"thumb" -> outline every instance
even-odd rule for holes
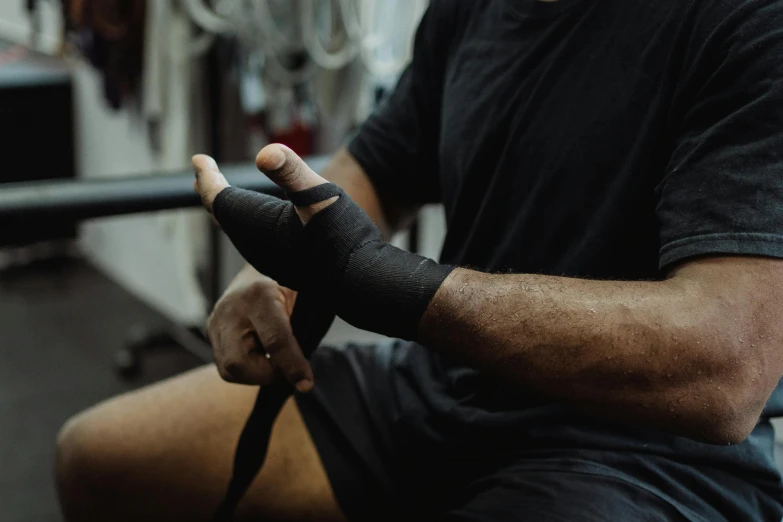
[[[263,148],[256,157],[257,168],[288,193],[298,192],[328,182],[308,167],[306,163],[291,149],[281,144],[270,144]]]
[[[194,186],[195,190],[200,196],[204,207],[212,214],[212,209],[214,200],[221,191],[229,186],[229,184],[218,168],[217,164],[210,156],[199,154],[192,157],[192,164],[195,172],[196,180]]]

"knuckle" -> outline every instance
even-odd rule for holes
[[[292,161],[288,160],[281,168],[278,174],[280,181],[289,184],[295,184],[301,179],[302,175],[301,165],[297,162]]]
[[[276,283],[271,280],[263,280],[255,281],[247,286],[247,288],[243,291],[242,296],[246,301],[257,302],[271,295],[271,290],[275,289]]]
[[[207,335],[211,340],[213,334],[215,333],[216,327],[216,323],[217,319],[214,311],[207,317],[206,327]]]
[[[238,360],[234,359],[230,359],[224,362],[224,368],[227,373],[234,376],[238,376],[241,372],[242,368],[242,364]]]
[[[267,352],[271,357],[271,361],[286,377],[289,381],[296,382],[309,376],[309,363],[300,353],[284,340],[275,339],[268,345],[264,344]]]
[[[242,377],[244,374],[244,365],[238,359],[229,359],[224,361],[219,367],[220,373],[224,380],[237,383],[242,381]]]
[[[214,348],[221,344],[221,339],[225,337],[226,333],[230,333],[230,323],[227,323],[225,315],[212,313],[208,318],[206,326],[206,332],[207,338]]]
[[[253,331],[247,330],[240,338],[240,343],[244,354],[245,353],[250,353],[259,349],[260,348],[258,339]]]
[[[225,317],[230,316],[231,299],[223,298],[217,302],[214,307],[208,318],[207,324],[213,327],[220,323]]]
[[[265,350],[270,354],[275,353],[280,353],[285,350],[286,345],[286,341],[285,337],[282,333],[278,331],[272,330],[267,333],[262,343]]]
[[[220,377],[223,380],[230,383],[235,383],[234,377],[228,372],[227,372],[225,368],[220,365],[217,365],[217,369]]]

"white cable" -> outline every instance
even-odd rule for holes
[[[287,36],[276,27],[273,14],[269,4],[269,0],[252,0],[252,4],[255,8],[255,12],[254,21],[258,23],[258,28],[263,36],[266,49],[275,53],[290,52],[295,52],[304,50],[303,42],[298,38]],[[306,0],[309,2],[313,0]]]
[[[235,35],[243,48],[250,52],[261,48],[263,43],[263,37],[254,22],[255,12],[255,8],[252,3],[241,0],[218,0],[214,10],[221,15],[232,22],[235,28]]]
[[[205,33],[199,35],[192,39],[188,47],[188,53],[190,57],[195,58],[201,56],[210,49],[215,40],[215,34]]]
[[[357,0],[339,0],[339,4],[345,32],[351,40],[358,41],[364,37],[364,33],[361,24]]]
[[[216,14],[208,7],[204,4],[204,0],[183,0],[183,4],[186,12],[195,25],[204,31],[211,34],[234,34],[236,31],[234,25],[222,17]]]
[[[272,54],[265,56],[265,63],[270,69],[269,79],[283,86],[294,86],[302,84],[311,79],[313,75],[318,71],[315,62],[309,60],[303,65],[297,69],[290,69],[286,67],[281,63],[276,55]]]
[[[376,0],[364,0],[363,5],[359,19],[359,25],[362,36],[362,42],[364,47],[371,50],[375,50],[387,44],[391,40],[390,33],[388,29],[393,24],[386,24],[387,30],[383,32],[378,32],[364,31],[363,27],[372,27],[376,17],[377,4]]]
[[[248,0],[252,6],[253,16],[247,18],[253,22],[258,22],[258,25],[251,30],[254,34],[252,42],[252,49],[262,53],[265,58],[265,66],[269,72],[266,76],[271,81],[283,86],[295,86],[309,81],[317,71],[316,65],[312,60],[304,45],[303,39],[299,35],[303,28],[298,31],[294,27],[287,35],[274,24],[274,17],[268,0]],[[283,65],[282,56],[303,52],[308,59],[299,68],[293,69]],[[297,17],[292,17],[292,21],[296,21]],[[246,41],[250,42],[249,37]]]
[[[339,0],[335,15],[338,25],[344,33],[345,41],[336,51],[328,51],[319,34],[315,11],[318,5],[317,0],[302,0],[298,3],[300,28],[285,32],[276,22],[269,0],[217,0],[214,11],[202,0],[183,0],[184,7],[191,20],[206,33],[193,41],[189,52],[190,56],[198,56],[210,47],[216,34],[234,34],[249,52],[258,51],[263,53],[270,70],[271,79],[283,85],[294,85],[307,81],[316,71],[316,66],[328,70],[340,69],[348,64],[358,56],[367,70],[375,76],[395,76],[404,68],[410,57],[410,38],[406,37],[403,53],[397,57],[378,59],[378,52],[384,50],[393,51],[395,42],[390,28],[394,24],[381,24],[382,30],[376,31],[368,29],[377,24],[377,0],[365,0],[365,9],[360,10],[356,0]],[[283,65],[282,55],[305,51],[310,60],[294,71]],[[412,0],[408,10],[410,26],[415,26],[423,0]],[[332,24],[328,23],[328,31],[332,32]],[[332,5],[329,1],[328,8],[331,13]],[[395,12],[406,11],[398,8]]]
[[[367,31],[362,39],[361,56],[363,64],[370,73],[376,76],[393,76],[398,74],[403,70],[410,58],[411,52],[411,36],[406,34],[403,53],[396,58],[378,59],[376,55],[378,50],[384,47],[391,47],[393,44],[390,32],[373,34],[371,31]],[[422,4],[421,0],[413,0],[412,4],[408,10],[409,16],[408,22],[410,27],[415,30],[420,15]],[[375,22],[376,15],[375,10],[376,5],[374,0],[367,0],[368,7],[365,22],[368,26],[372,26]]]
[[[357,42],[361,37],[361,30],[357,23],[349,32],[349,24],[348,19],[354,19],[348,13],[355,5],[352,0],[340,0],[340,18],[344,29],[345,41],[341,48],[332,52],[327,51],[319,37],[313,9],[317,2],[313,1],[309,2],[307,6],[303,6],[300,12],[305,46],[313,61],[323,69],[332,70],[340,69],[352,61],[358,54],[360,50]],[[332,30],[332,23],[327,24],[330,34]]]
[[[375,22],[376,4],[374,0],[366,0],[364,17],[360,16],[355,0],[339,0],[339,19],[347,40],[340,49],[330,52],[325,49],[318,35],[317,25],[314,19],[313,6],[317,3],[313,0],[308,7],[304,7],[301,11],[305,45],[313,61],[322,68],[329,70],[340,69],[349,63],[359,54],[366,69],[374,75],[385,76],[398,74],[404,67],[409,58],[408,48],[400,58],[379,61],[375,56],[376,51],[390,44],[391,38],[388,31],[373,33],[362,26],[370,26]],[[415,23],[416,9],[409,9],[412,16],[411,21]]]

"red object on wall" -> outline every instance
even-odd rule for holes
[[[281,129],[271,134],[270,138],[272,142],[282,143],[290,148],[299,155],[303,156],[312,154],[314,141],[313,128],[305,125],[300,121],[295,121],[288,129]]]

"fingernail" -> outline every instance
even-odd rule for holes
[[[276,146],[269,156],[267,164],[270,170],[276,170],[282,167],[286,160],[286,157],[282,150]]]
[[[312,390],[313,386],[313,382],[306,379],[303,379],[296,384],[296,389],[301,393],[306,393]]]

